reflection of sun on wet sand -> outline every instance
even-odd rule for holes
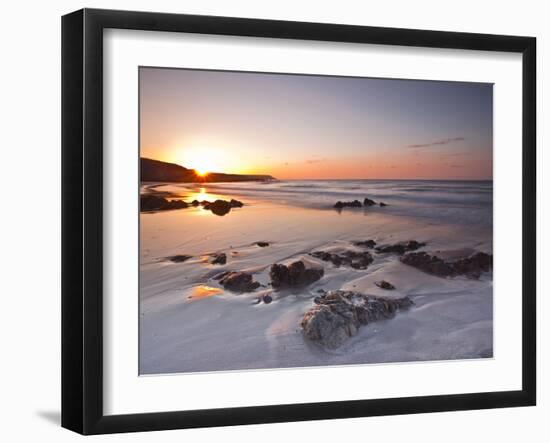
[[[169,193],[184,201],[241,201],[245,204],[221,217],[199,205],[183,209],[145,213],[141,216],[140,349],[140,373],[158,373],[425,360],[492,357],[492,275],[487,257],[467,258],[492,251],[491,205],[485,197],[493,184],[389,183],[278,182],[259,185],[254,183],[142,185],[142,193]],[[335,201],[363,200],[365,194],[389,204],[333,209]],[[408,190],[425,187],[423,194]],[[403,259],[414,253],[414,262]],[[167,260],[182,255],[186,260]],[[456,186],[468,188],[457,194]]]
[[[193,288],[190,296],[189,294],[188,299],[199,299],[216,295],[224,293],[220,288],[209,287],[205,285],[201,285]]]

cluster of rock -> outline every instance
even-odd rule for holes
[[[362,207],[362,205],[360,201],[358,200],[355,200],[351,201],[347,201],[349,202],[343,201],[345,202],[339,201],[336,204],[335,202],[334,208],[339,209],[341,209],[345,207]]]
[[[469,278],[478,279],[483,272],[489,272],[492,268],[493,256],[482,252],[476,253],[469,257],[460,259],[453,261],[446,261],[434,255],[430,255],[425,252],[412,252],[405,255],[400,259],[402,263],[415,267],[427,273],[442,277],[454,277],[460,275],[464,275]]]
[[[305,337],[330,349],[334,349],[340,346],[349,338],[356,334],[360,326],[379,320],[393,317],[398,310],[409,308],[413,303],[409,297],[397,298],[390,298],[378,297],[350,291],[337,290],[327,292],[314,299],[315,305],[306,312],[301,320],[301,324]]]
[[[215,214],[219,216],[226,215],[233,208],[239,208],[244,205],[242,202],[234,199],[227,201],[218,199],[213,202],[205,201],[200,202],[196,200],[190,203],[188,203],[182,200],[169,200],[161,196],[153,194],[144,194],[140,196],[140,211],[142,212],[161,211],[179,209],[183,209],[192,206],[196,207],[201,206],[206,209],[210,210]]]
[[[323,268],[306,268],[305,264],[301,261],[296,261],[287,266],[282,264],[273,264],[270,269],[271,286],[275,289],[281,289],[289,287],[295,287],[306,286],[320,279],[324,274]],[[250,273],[241,271],[227,271],[221,273],[214,277],[225,289],[238,293],[251,292],[261,286],[259,282],[255,281]],[[221,255],[225,256],[225,254],[217,254],[215,260],[219,260]],[[262,301],[269,303],[271,299]]]
[[[140,211],[143,212],[156,211],[160,211],[178,209],[186,208],[189,206],[185,201],[181,200],[169,200],[165,198],[155,195],[149,194],[145,194],[140,196]]]
[[[245,292],[252,292],[260,286],[259,282],[254,281],[252,275],[246,272],[234,271],[227,271],[229,272],[224,272],[213,278],[220,281],[218,282],[226,289],[231,291],[240,293]]]
[[[271,284],[273,288],[278,289],[287,287],[304,286],[308,285],[320,279],[324,274],[324,270],[321,268],[306,268],[304,263],[300,260],[287,266],[282,264],[272,264],[270,271]]]
[[[309,254],[314,257],[331,263],[336,267],[345,266],[349,266],[355,269],[365,270],[374,260],[371,254],[366,251],[358,252],[351,250],[347,250],[343,252],[338,253],[323,251],[316,251]]]
[[[216,215],[223,216],[230,212],[232,208],[241,208],[244,204],[238,200],[232,199],[228,201],[218,199],[213,202],[204,201],[200,203],[203,208],[212,211]]]
[[[334,206],[334,208],[339,209],[341,209],[345,207],[368,207],[373,206],[378,204],[380,207],[384,207],[388,205],[380,201],[379,203],[378,203],[371,199],[367,198],[365,198],[362,204],[359,200],[347,201],[337,201],[337,202]]]
[[[414,251],[426,245],[425,243],[422,243],[415,240],[411,240],[409,241],[401,242],[391,245],[385,245],[376,247],[375,250],[380,253],[396,253],[401,255],[405,253],[405,252]]]
[[[356,246],[371,248],[371,249],[375,247],[376,246],[376,242],[374,240],[370,239],[362,241],[357,241],[353,243]]]

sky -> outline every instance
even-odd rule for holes
[[[174,163],[206,173],[211,172],[267,174],[282,179],[492,179],[493,119],[493,84],[258,73],[140,67],[140,156]]]

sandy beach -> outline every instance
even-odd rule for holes
[[[401,262],[398,255],[371,250],[374,261],[365,269],[334,265],[311,255],[315,251],[343,252],[367,250],[353,243],[372,239],[379,245],[415,240],[426,244],[419,250],[446,259],[468,256],[476,252],[492,253],[492,182],[363,180],[309,181],[190,184],[142,183],[141,193],[164,193],[187,202],[237,199],[245,204],[221,217],[200,206],[174,210],[140,213],[140,374],[155,374],[415,361],[490,358],[493,354],[493,317],[492,272],[485,272],[477,279],[460,275],[447,278],[429,274]],[[392,318],[367,324],[337,349],[328,349],[305,338],[299,322],[321,291],[345,290],[389,298],[409,297],[415,305]],[[304,287],[275,290],[270,284],[269,268],[276,263],[288,265],[298,260],[312,268],[325,270],[322,278]],[[254,291],[239,293],[226,290],[215,277],[226,271],[248,272],[260,286]],[[334,202],[368,197],[389,205],[334,210]],[[389,281],[396,289],[389,291],[376,286],[379,281]],[[226,264],[212,264],[216,254],[226,254]],[[167,258],[179,255],[190,257],[180,263]],[[270,303],[261,302],[264,295],[270,295]]]

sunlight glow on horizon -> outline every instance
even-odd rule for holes
[[[214,172],[234,174],[267,174],[279,179],[491,179],[493,163],[492,150],[492,88],[491,84],[290,75],[152,68],[140,68],[140,156],[178,164],[196,171],[199,176]]]

